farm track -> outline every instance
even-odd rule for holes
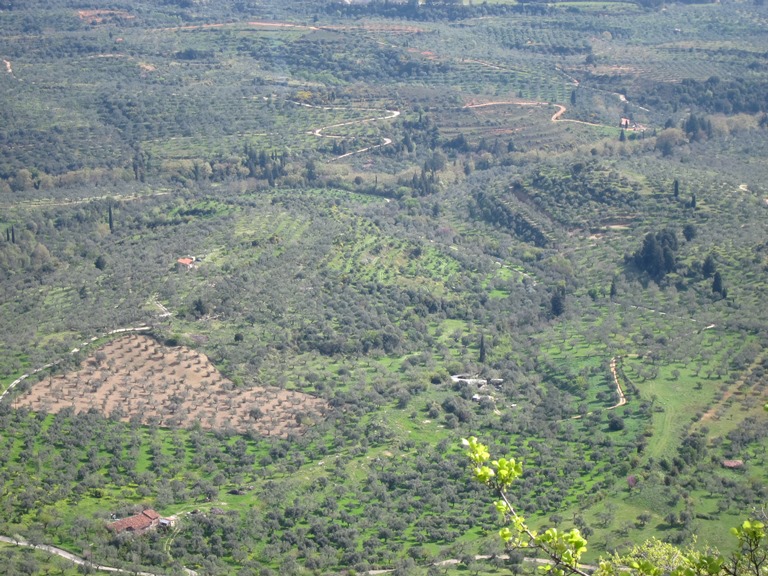
[[[470,109],[494,106],[508,105],[525,106],[554,106],[559,109],[551,116],[551,122],[567,122],[590,126],[599,127],[606,125],[577,120],[561,118],[567,110],[566,106],[559,104],[551,104],[546,102],[509,100],[510,101],[495,101],[486,103],[474,104],[467,104],[462,109]]]
[[[170,317],[173,314],[158,300],[159,296],[156,292],[150,299],[150,304],[153,305],[159,309],[161,313],[158,318]]]
[[[317,106],[305,103],[291,101],[293,104],[305,107],[326,110],[354,110],[366,112],[376,112],[383,110],[387,114],[384,116],[377,116],[333,124],[321,127],[310,131],[309,133],[315,136],[324,138],[339,139],[346,138],[343,135],[323,134],[324,131],[345,126],[360,125],[376,121],[393,119],[399,116],[401,112],[397,110],[380,109],[372,108],[353,108],[322,106]],[[331,159],[331,162],[351,156],[364,153],[379,148],[386,146],[393,142],[390,138],[383,137],[380,144],[370,146],[346,153]]]
[[[614,410],[627,404],[628,402],[621,386],[616,366],[617,364],[618,357],[614,356],[610,362],[610,369],[619,399],[615,405],[597,410],[598,411]],[[576,415],[570,419],[576,420],[581,419],[583,415]],[[593,411],[586,414],[587,416],[597,411]]]
[[[66,559],[77,565],[90,567],[97,570],[119,573],[131,574],[139,576],[165,576],[157,573],[129,570],[101,565],[90,562],[78,556],[60,548],[44,544],[36,545],[21,540],[17,541],[9,537],[0,535],[0,541],[22,547],[28,547],[46,552]],[[527,563],[532,563],[544,566],[553,564],[552,560],[537,558],[526,557],[522,560]],[[435,562],[433,566],[449,566],[458,564],[462,561],[456,558]],[[474,560],[488,560],[493,558],[508,559],[508,555],[504,554],[496,556],[484,555],[476,555]],[[375,569],[364,572],[372,576],[394,572],[394,569]],[[580,565],[583,569],[596,570],[598,566]],[[184,567],[185,572],[190,576],[196,576],[196,572]]]
[[[614,356],[611,360],[610,364],[610,368],[614,381],[619,399],[617,404],[606,409],[608,410],[612,410],[627,404],[627,400],[625,395],[621,387],[617,370],[616,366],[618,357]]]
[[[109,572],[129,574],[140,576],[165,576],[157,573],[130,570],[101,565],[94,563],[60,548],[54,546],[43,544],[33,544],[22,540],[18,540],[5,536],[0,535],[0,541],[21,547],[27,547],[43,551],[66,559],[79,566],[87,566],[92,569]],[[194,572],[188,571],[189,576],[194,576]]]

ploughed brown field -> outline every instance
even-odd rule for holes
[[[114,415],[125,422],[137,417],[142,424],[153,424],[166,427],[190,427],[197,423],[204,428],[219,429],[230,428],[241,433],[253,431],[263,435],[285,437],[292,433],[300,434],[310,425],[323,418],[330,408],[325,401],[304,393],[272,387],[237,387],[217,370],[205,355],[185,347],[167,347],[146,336],[134,334],[114,340],[102,347],[82,363],[77,371],[51,376],[33,385],[31,390],[16,400],[14,406],[54,414],[70,407],[79,413],[94,409],[107,416]]]

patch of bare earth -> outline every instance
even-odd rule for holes
[[[41,412],[57,413],[69,407],[80,413],[95,409],[106,416],[115,415],[125,422],[136,416],[143,424],[155,424],[167,427],[189,427],[197,423],[205,429],[232,429],[240,433],[255,432],[262,435],[284,437],[290,434],[301,434],[310,425],[322,419],[330,408],[325,401],[307,394],[270,387],[238,388],[218,371],[205,355],[185,347],[167,347],[146,336],[133,334],[108,343],[83,362],[77,370],[61,375],[54,375],[35,384],[31,390],[16,400],[14,405]]]
[[[105,21],[117,18],[124,18],[128,20],[136,17],[124,10],[78,10],[77,13],[81,20],[87,20],[93,24],[100,24]]]
[[[120,19],[134,19],[135,17],[126,11],[122,10],[96,9],[91,10],[77,10],[78,17],[82,20],[86,20],[92,24],[100,24]]]

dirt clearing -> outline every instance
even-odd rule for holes
[[[185,347],[167,347],[146,336],[134,334],[110,342],[80,364],[77,370],[61,375],[52,375],[34,385],[31,390],[16,400],[14,406],[49,413],[56,413],[70,407],[79,413],[94,409],[106,416],[115,415],[124,422],[136,417],[144,424],[154,424],[166,427],[189,427],[198,422],[203,428],[218,429],[230,428],[240,433],[255,431],[261,435],[285,437],[292,433],[300,434],[310,425],[322,419],[330,408],[325,401],[307,394],[270,387],[238,388],[218,371],[205,355]]]

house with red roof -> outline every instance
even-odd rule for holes
[[[161,518],[157,512],[151,509],[147,509],[139,514],[115,521],[109,524],[107,528],[117,534],[127,532],[139,534],[158,526]]]
[[[177,259],[177,265],[182,268],[184,268],[188,270],[194,267],[195,257],[186,257]]]

